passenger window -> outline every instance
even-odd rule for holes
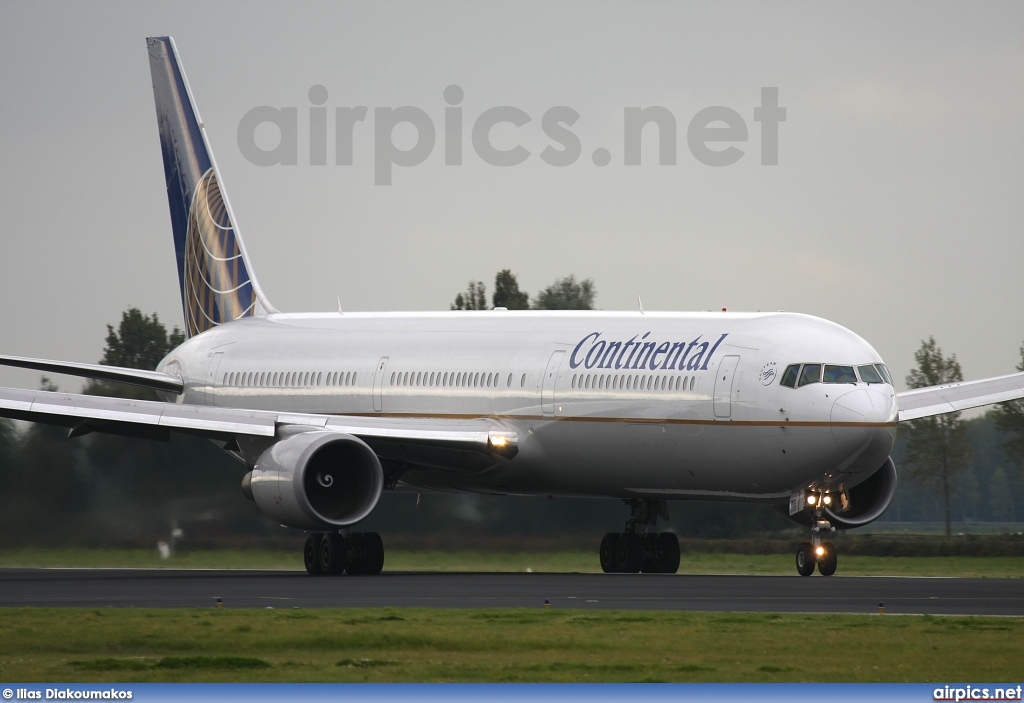
[[[510,387],[512,382],[512,373],[509,373],[507,383],[507,387]]]
[[[521,387],[525,387],[526,374],[525,372],[522,376],[521,381]]]
[[[695,384],[696,378],[697,377],[691,377],[689,386],[689,390],[693,392]]]
[[[825,365],[823,378],[825,383],[833,383],[837,384],[848,383],[856,384],[857,380],[856,375],[852,366],[829,365]]]
[[[785,387],[794,388],[796,387],[797,379],[799,375],[800,366],[798,363],[787,367],[780,380],[780,385]]]
[[[874,365],[864,365],[857,368],[861,381],[869,384],[876,383],[882,383],[885,381]]]
[[[798,386],[802,386],[814,383],[817,383],[821,381],[821,364],[804,364],[799,380]]]

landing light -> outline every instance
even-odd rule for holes
[[[832,501],[831,496],[827,495],[826,494],[823,498],[823,503],[826,505],[830,505]]]
[[[815,554],[819,557],[820,557],[824,556],[825,552],[825,550],[823,546],[819,546],[815,548]]]
[[[509,459],[515,456],[518,452],[518,435],[513,431],[498,430],[489,432],[488,439],[488,443],[492,451]]]
[[[809,495],[806,500],[808,505],[814,505],[816,501],[816,499],[813,495]]]

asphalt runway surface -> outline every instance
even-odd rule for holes
[[[311,577],[303,572],[258,570],[73,569],[0,569],[0,606],[95,607],[215,607],[218,597],[227,608],[413,607],[470,608],[542,608],[547,600],[551,608],[834,613],[877,613],[880,602],[889,614],[982,615],[1024,615],[1024,579],[786,576],[505,573],[437,573],[387,572],[375,577]]]

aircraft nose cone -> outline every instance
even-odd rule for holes
[[[872,389],[855,389],[837,398],[834,403],[831,415],[833,438],[840,449],[852,453],[867,450],[873,455],[878,454],[883,462],[891,449],[894,438],[897,412],[894,396]]]
[[[873,389],[857,389],[840,396],[834,403],[831,418],[833,423],[888,423],[896,421],[897,413],[895,402],[892,394],[885,394]]]

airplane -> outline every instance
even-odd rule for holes
[[[380,534],[353,530],[373,511],[384,491],[401,490],[623,499],[630,512],[622,532],[608,532],[600,542],[599,561],[604,572],[676,573],[681,559],[676,535],[657,531],[658,519],[668,519],[667,501],[694,499],[774,504],[810,532],[795,554],[798,574],[834,575],[839,557],[830,536],[837,530],[864,526],[883,514],[896,492],[897,475],[891,454],[898,423],[1024,397],[1024,373],[897,393],[880,354],[857,334],[825,319],[797,313],[534,311],[505,310],[396,313],[280,313],[257,282],[176,48],[170,36],[147,39],[187,340],[150,371],[12,356],[0,356],[0,364],[143,386],[157,391],[159,402],[32,390],[0,388],[0,416],[66,426],[72,438],[96,431],[165,441],[172,432],[207,437],[245,466],[241,490],[264,514],[285,526],[307,531],[302,557],[308,574],[379,574],[386,558]]]

